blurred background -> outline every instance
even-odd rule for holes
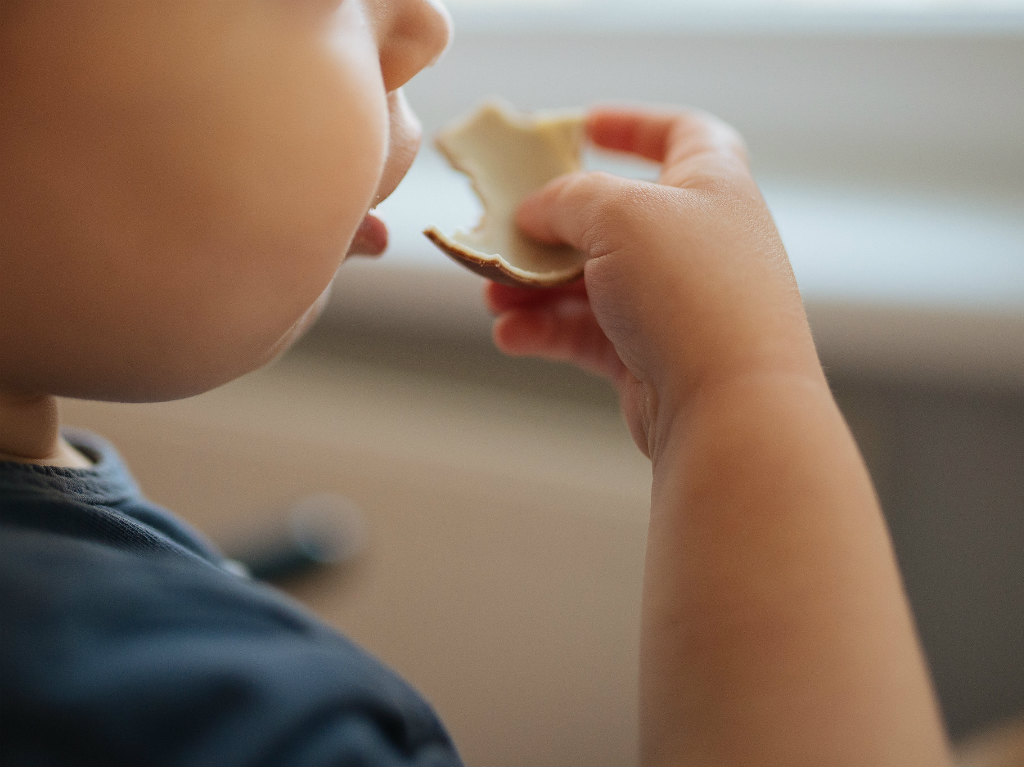
[[[597,101],[687,104],[713,111],[741,129],[793,262],[829,376],[874,474],[951,732],[959,740],[1024,711],[1024,319],[1024,0],[449,0],[457,34],[445,58],[406,88],[428,135],[485,98],[500,97],[522,109],[580,107]],[[557,365],[501,358],[491,347],[479,279],[449,262],[419,232],[427,226],[472,226],[480,212],[467,184],[426,145],[404,186],[379,209],[391,229],[392,248],[382,260],[344,264],[328,314],[302,344],[269,369],[193,400],[145,407],[66,402],[68,421],[96,429],[119,444],[151,497],[178,510],[230,550],[245,553],[286,535],[291,507],[316,493],[344,499],[338,524],[366,545],[348,562],[298,575],[282,583],[293,595],[393,665],[433,700],[471,764],[623,764],[635,761],[635,661],[649,476],[603,383]],[[643,176],[652,169],[594,154],[587,165]]]

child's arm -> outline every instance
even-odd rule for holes
[[[653,461],[653,484],[641,648],[641,758],[644,763],[941,764],[949,759],[937,708],[873,487],[821,371],[785,250],[749,171],[742,142],[730,128],[703,114],[599,109],[588,118],[588,135],[598,146],[632,152],[662,164],[658,184],[589,173],[564,176],[522,205],[519,222],[535,238],[571,243],[590,255],[582,283],[548,292],[489,285],[497,345],[508,352],[567,360],[613,379],[635,440]]]

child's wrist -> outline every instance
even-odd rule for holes
[[[743,366],[725,367],[707,371],[696,377],[677,377],[671,384],[658,388],[652,387],[648,400],[650,407],[647,432],[648,454],[655,465],[689,437],[696,421],[704,422],[710,413],[718,417],[743,410],[754,421],[760,411],[770,409],[771,403],[796,391],[821,393],[831,398],[827,380],[816,357],[801,359],[801,355],[795,353],[789,358]]]

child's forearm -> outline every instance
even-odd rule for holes
[[[874,492],[854,444],[824,382],[812,377],[775,375],[736,380],[695,396],[679,413],[654,459],[654,481],[645,590],[641,677],[643,763],[942,764],[949,757],[932,690]]]
[[[545,242],[570,244],[588,254],[583,284],[548,294],[490,290],[490,306],[500,315],[494,338],[509,353],[569,360],[615,381],[633,437],[653,462],[652,510],[645,581],[641,681],[641,739],[644,763],[940,764],[948,759],[941,723],[880,510],[868,476],[821,373],[784,247],[749,171],[742,142],[732,129],[703,114],[626,110],[596,110],[588,120],[589,136],[601,147],[633,153],[663,164],[656,185],[587,172],[560,177],[520,204],[517,221],[527,234]]]

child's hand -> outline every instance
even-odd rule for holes
[[[487,300],[497,316],[495,342],[506,353],[566,360],[615,382],[634,438],[648,456],[656,452],[663,428],[695,392],[750,375],[780,373],[821,376],[787,257],[766,206],[749,172],[743,141],[730,127],[703,113],[629,110],[594,110],[587,119],[588,137],[599,147],[632,153],[662,164],[657,183],[629,180],[602,173],[577,173],[560,177],[521,205],[518,222],[527,233],[541,240],[568,243],[589,254],[584,280],[568,287],[542,291],[489,284]]]
[[[567,360],[614,380],[634,437],[652,459],[652,498],[645,567],[640,662],[640,742],[642,763],[943,764],[947,756],[941,721],[871,482],[822,373],[783,246],[748,169],[742,144],[732,129],[705,115],[601,110],[590,115],[588,133],[596,145],[637,154],[662,163],[658,184],[587,172],[560,177],[520,206],[519,224],[540,240],[570,243],[589,256],[581,283],[549,292],[489,286],[497,345],[508,352]]]

